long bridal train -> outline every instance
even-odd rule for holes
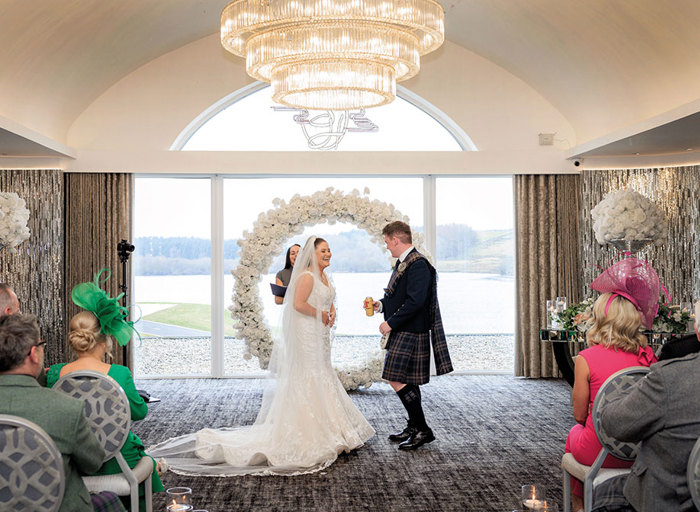
[[[275,341],[270,367],[273,376],[263,395],[262,405],[255,423],[250,426],[204,430],[165,441],[150,448],[147,453],[157,458],[165,457],[172,471],[185,475],[212,476],[233,476],[249,474],[268,475],[295,475],[315,472],[330,466],[340,453],[361,447],[375,432],[348,396],[331,365],[330,350],[330,328],[321,324],[321,311],[330,311],[336,293],[332,287],[323,283],[314,248],[315,237],[311,237],[298,258],[285,298],[282,339]],[[306,302],[317,311],[317,316],[307,316],[296,311],[290,298],[295,296],[297,281],[306,274],[311,274],[313,285]]]

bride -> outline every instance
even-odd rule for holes
[[[228,476],[249,474],[268,475],[295,475],[315,472],[330,466],[341,452],[350,451],[363,445],[375,432],[348,396],[331,365],[330,352],[331,329],[335,323],[334,290],[323,271],[330,265],[331,252],[326,240],[312,236],[307,241],[296,262],[284,300],[282,335],[275,340],[270,365],[271,385],[264,391],[262,405],[255,422],[252,426],[217,429],[207,429],[163,442],[151,448],[147,453],[156,458],[164,457],[173,472],[189,475]]]

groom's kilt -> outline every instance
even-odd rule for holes
[[[388,381],[419,385],[429,382],[430,376],[430,333],[398,332],[392,331],[388,341],[382,378]]]

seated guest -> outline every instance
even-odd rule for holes
[[[649,264],[633,258],[628,258],[615,264],[606,270],[591,284],[591,288],[603,293],[593,304],[593,326],[587,332],[588,348],[579,353],[575,363],[575,378],[573,390],[573,407],[574,417],[578,424],[571,428],[566,441],[565,451],[572,454],[579,463],[591,466],[602,448],[595,432],[590,412],[598,391],[608,377],[619,370],[633,366],[648,366],[657,360],[645,336],[638,331],[642,324],[650,327],[656,314],[659,291],[659,282],[657,274]],[[581,482],[572,477],[572,501],[575,512],[583,508],[583,487]],[[602,467],[622,468],[629,467],[631,463],[608,455]]]
[[[35,317],[31,315],[5,315],[0,318],[0,414],[8,414],[22,417],[40,426],[53,440],[62,455],[65,475],[65,489],[60,512],[91,512],[93,508],[90,496],[81,478],[81,473],[92,474],[101,466],[105,453],[99,442],[92,432],[84,415],[84,402],[41,387],[34,378],[43,368],[45,343],[40,341],[39,328]]]
[[[11,287],[5,283],[0,283],[0,315],[12,315],[20,312],[20,305],[17,296]]]
[[[695,511],[687,483],[686,470],[691,450],[700,435],[700,402],[695,394],[700,383],[700,354],[694,353],[685,357],[672,359],[653,365],[649,374],[635,386],[610,401],[602,411],[601,422],[607,432],[616,439],[628,442],[642,442],[630,474],[618,476],[608,480],[595,487],[593,509],[599,512],[612,511],[649,512],[666,511]],[[696,314],[695,329],[699,341],[700,300],[695,306]]]
[[[9,315],[16,314],[20,314],[20,305],[17,296],[12,288],[7,283],[0,283],[0,314]],[[46,378],[45,371],[40,371],[36,377],[37,381],[43,386],[46,387]]]
[[[276,273],[276,284],[280,286],[288,286],[291,276],[294,264],[300,248],[300,244],[295,244],[288,248],[285,260],[285,268]],[[275,296],[275,304],[283,304],[283,297]]]
[[[659,361],[684,357],[690,354],[700,352],[700,344],[696,334],[688,334],[690,335],[668,341],[662,345],[659,357]]]
[[[47,376],[47,384],[50,388],[62,377],[75,371],[84,370],[96,371],[110,376],[121,386],[129,400],[132,420],[142,420],[147,414],[148,408],[143,398],[138,394],[130,371],[127,367],[103,362],[106,356],[111,357],[112,335],[124,344],[128,342],[133,331],[131,323],[126,320],[126,309],[120,307],[116,299],[111,299],[96,283],[96,282],[82,283],[73,288],[71,296],[74,303],[88,310],[77,314],[70,320],[68,339],[76,358],[73,362],[56,364],[50,367]],[[143,457],[147,457],[142,441],[131,431],[121,451],[129,467],[134,468]],[[96,473],[101,475],[122,473],[118,463],[114,458],[107,461]],[[152,491],[158,492],[164,489],[158,474],[155,470],[152,476]],[[139,493],[143,496],[144,489],[142,484]],[[124,499],[125,505],[129,505],[129,501]]]

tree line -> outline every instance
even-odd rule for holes
[[[476,231],[467,225],[459,224],[437,225],[437,265],[439,271],[483,272],[513,275],[513,230]],[[209,274],[211,269],[211,243],[208,239],[188,237],[140,237],[135,240],[134,275],[198,275]],[[332,252],[332,270],[339,272],[383,272],[389,270],[389,254],[372,242],[365,231],[355,229],[336,234],[323,235],[328,242]],[[238,239],[224,240],[224,269],[227,273],[237,265],[240,258]],[[284,266],[284,253],[276,257],[269,272],[275,272]],[[288,246],[297,243],[304,245],[303,236],[289,239]]]

